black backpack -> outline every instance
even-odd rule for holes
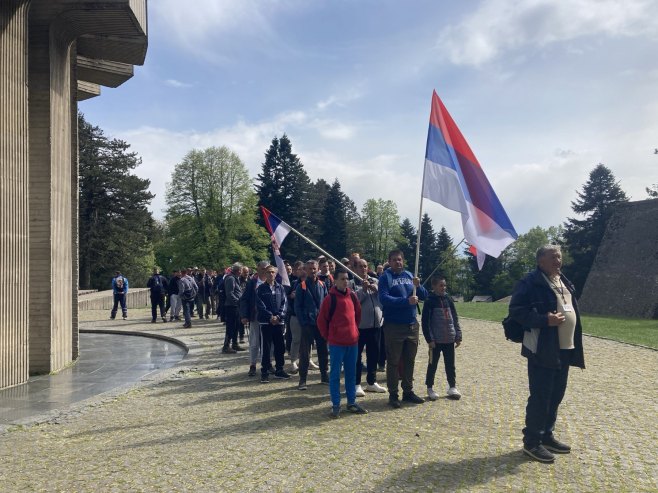
[[[517,343],[522,343],[524,336],[525,330],[524,326],[520,324],[515,320],[508,315],[502,322],[502,325],[504,329],[504,334],[507,340]]]
[[[336,309],[337,301],[336,295],[333,293],[329,293],[330,299],[330,305],[327,323],[328,324],[332,319]],[[358,300],[356,294],[350,289],[349,293],[354,306],[356,307]],[[355,312],[356,315],[356,309]],[[357,325],[358,328],[358,322]]]

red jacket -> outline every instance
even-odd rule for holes
[[[322,336],[330,345],[345,346],[350,346],[358,344],[359,336],[358,326],[361,318],[361,307],[357,298],[349,288],[343,293],[332,287],[328,296],[325,297],[321,305],[319,314],[317,318],[317,326]],[[334,296],[336,301],[334,313],[329,321],[329,314],[331,307],[331,301]]]

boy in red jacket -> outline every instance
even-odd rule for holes
[[[356,403],[356,378],[355,374],[359,335],[358,327],[361,316],[361,306],[356,296],[348,287],[348,273],[344,270],[337,270],[334,276],[334,285],[322,302],[317,320],[317,326],[323,338],[328,342],[330,357],[330,364],[329,385],[332,404],[331,417],[338,418],[340,414],[340,374],[342,365],[345,375],[345,387],[347,398],[347,411],[359,414],[367,414],[366,410]]]

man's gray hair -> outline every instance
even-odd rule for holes
[[[232,272],[241,271],[241,270],[243,266],[241,263],[237,262],[232,265],[231,270]]]
[[[561,247],[558,245],[552,244],[548,244],[540,247],[536,252],[536,261],[538,262],[540,258],[551,252],[557,252],[561,254]]]
[[[310,259],[305,262],[306,266],[307,265],[313,264],[318,265],[318,261],[314,259]]]
[[[266,261],[264,260],[257,263],[257,269],[265,269],[271,265],[272,264],[268,261]]]

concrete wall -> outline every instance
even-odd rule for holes
[[[78,302],[79,311],[94,310],[106,310],[110,311],[113,306],[113,292],[110,290],[83,295],[80,296]],[[150,296],[148,288],[131,288],[128,293],[126,300],[127,308],[143,308],[150,305]]]
[[[623,316],[645,318],[658,318],[658,199],[621,204],[608,222],[604,236],[581,296],[580,305],[583,312],[611,316]]]
[[[28,19],[29,2],[21,0],[2,0],[0,7],[0,267],[2,271],[0,278],[0,305],[2,312],[0,319],[0,388],[16,385],[28,380],[28,317],[26,308],[29,302],[28,268],[29,264],[28,191],[29,158],[28,147],[27,61]]]

